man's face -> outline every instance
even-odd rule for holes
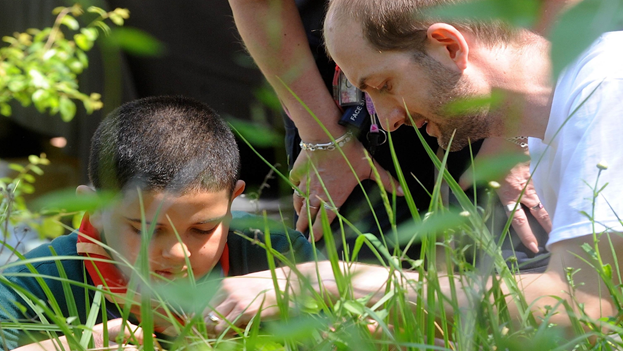
[[[191,269],[196,279],[206,275],[216,264],[220,258],[227,240],[229,225],[231,219],[230,206],[231,202],[238,192],[232,197],[228,189],[214,192],[201,191],[180,196],[172,195],[165,192],[145,192],[141,193],[144,209],[144,216],[148,227],[155,222],[155,227],[148,249],[150,272],[153,278],[170,280],[188,277]],[[91,222],[99,230],[106,242],[113,250],[113,259],[118,262],[127,262],[138,270],[138,258],[142,242],[147,235],[141,231],[142,213],[137,191],[126,191],[122,200],[112,208],[100,212]],[[121,270],[128,278],[132,273],[132,269],[125,264],[118,264]],[[187,257],[190,267],[186,262]]]
[[[477,89],[458,68],[445,66],[429,56],[412,52],[402,52],[396,51],[380,52],[372,47],[363,36],[360,26],[351,20],[346,20],[332,27],[328,22],[325,35],[328,51],[350,81],[368,93],[372,99],[382,126],[385,130],[392,131],[404,124],[411,125],[407,112],[411,115],[416,127],[426,126],[426,130],[429,135],[437,137],[440,146],[447,149],[453,133],[455,133],[450,150],[454,151],[459,150],[466,146],[470,140],[475,141],[492,135],[490,122],[488,118],[488,109],[480,109],[462,113],[450,113],[447,109],[449,102],[489,93],[484,89]]]

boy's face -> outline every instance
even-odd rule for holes
[[[155,226],[148,249],[150,272],[153,278],[161,277],[170,280],[188,277],[191,266],[194,277],[199,278],[205,275],[216,265],[220,258],[226,243],[231,215],[230,209],[232,200],[243,192],[245,183],[239,180],[232,194],[227,190],[212,192],[199,192],[178,196],[172,195],[165,192],[141,192],[147,229],[155,222]],[[141,246],[141,241],[145,239],[146,234],[142,233],[141,226],[142,216],[138,192],[127,191],[121,201],[112,208],[101,211],[91,216],[91,223],[98,229],[108,245],[113,249],[113,259],[118,262],[126,261],[139,270],[137,260]],[[131,276],[133,270],[125,264],[117,265],[127,277]],[[187,256],[190,266],[186,262]]]

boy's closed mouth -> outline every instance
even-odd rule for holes
[[[167,279],[172,280],[186,277],[187,275],[187,271],[186,269],[180,270],[168,269],[166,270],[155,270],[154,273],[159,276]]]

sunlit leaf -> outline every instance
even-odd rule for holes
[[[4,116],[11,116],[12,112],[11,106],[9,104],[5,103],[0,103],[0,114]]]
[[[258,147],[268,147],[282,145],[281,137],[276,133],[272,127],[265,125],[263,125],[229,117],[227,120],[238,133],[251,144]]]
[[[39,167],[35,165],[31,165],[30,168],[32,172],[38,175],[43,175],[44,173],[44,171]]]
[[[458,210],[450,209],[445,212],[436,213],[428,213],[420,223],[407,222],[398,228],[399,244],[404,244],[411,241],[415,235],[416,239],[415,242],[418,242],[426,236],[435,237],[448,230],[455,230],[466,223],[468,221],[466,217],[462,216]]]
[[[181,307],[186,312],[198,313],[201,314],[207,306],[211,297],[215,294],[219,286],[218,282],[212,279],[208,282],[200,283],[193,287],[189,281],[179,279],[167,284],[156,285],[154,288],[162,297],[172,305]]]
[[[504,177],[512,168],[520,163],[528,162],[531,158],[529,156],[522,153],[504,153],[499,155],[495,155],[490,157],[481,157],[476,159],[473,166],[468,169],[464,175],[469,183],[477,182],[477,183],[493,181],[498,181]]]
[[[501,104],[505,94],[499,90],[494,90],[490,96],[478,96],[455,100],[448,103],[444,106],[444,112],[449,116],[460,116],[484,109],[493,109]]]
[[[30,184],[22,182],[21,184],[20,182],[19,188],[23,193],[28,194],[33,194],[35,190],[34,186],[33,186]]]
[[[280,101],[273,89],[266,86],[262,86],[264,87],[259,88],[254,91],[254,96],[263,104],[273,110],[277,111],[281,111],[282,106]]]
[[[33,202],[33,208],[38,210],[41,209],[52,209],[63,210],[67,212],[86,211],[93,211],[113,204],[116,198],[116,194],[112,192],[98,191],[97,194],[86,194],[76,195],[74,188],[52,192],[42,196]]]
[[[108,39],[113,44],[118,46],[125,51],[133,55],[142,56],[157,56],[163,54],[165,50],[164,44],[159,41],[144,31],[134,28],[125,27],[123,28],[117,28],[112,31]]]
[[[40,227],[40,232],[45,234],[48,237],[55,238],[60,236],[64,234],[65,232],[63,225],[55,217],[51,217],[44,218]]]
[[[300,339],[312,336],[316,331],[327,327],[328,321],[319,317],[301,316],[301,317],[289,319],[287,323],[279,322],[275,322],[267,323],[266,326],[267,331],[275,338],[283,338],[285,337],[295,339]]]
[[[28,158],[29,163],[37,165],[40,161],[40,158],[38,156],[34,155],[29,155]]]
[[[95,41],[98,37],[99,33],[97,29],[95,28],[83,28],[79,31],[84,35],[85,35],[88,40]]]
[[[60,22],[69,28],[73,30],[77,30],[79,27],[78,21],[73,17],[69,15],[65,15]]]
[[[89,40],[87,36],[83,34],[77,34],[75,35],[74,36],[74,40],[77,46],[81,49],[85,51],[89,51],[92,47],[93,46],[93,42]]]
[[[8,165],[9,168],[15,171],[20,172],[24,171],[24,166],[18,164],[12,163]]]
[[[70,99],[64,96],[63,95],[60,99],[60,111],[63,121],[68,122],[72,120],[75,115],[76,111],[76,106],[74,102]]]
[[[623,29],[623,2],[619,0],[584,0],[563,14],[561,18],[556,23],[551,33],[550,39],[552,43],[551,53],[554,74],[556,78],[563,69],[577,58],[598,36],[607,31]]]
[[[541,3],[539,0],[479,0],[481,1],[461,2],[447,6],[437,7],[427,11],[432,15],[448,21],[465,19],[480,20],[491,20],[500,19],[512,25],[520,27],[531,27],[536,20]]]

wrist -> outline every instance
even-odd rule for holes
[[[299,145],[302,150],[311,151],[331,151],[342,147],[353,139],[354,139],[353,133],[351,131],[347,131],[346,133],[334,139],[327,142],[320,143],[316,143],[302,140]]]

